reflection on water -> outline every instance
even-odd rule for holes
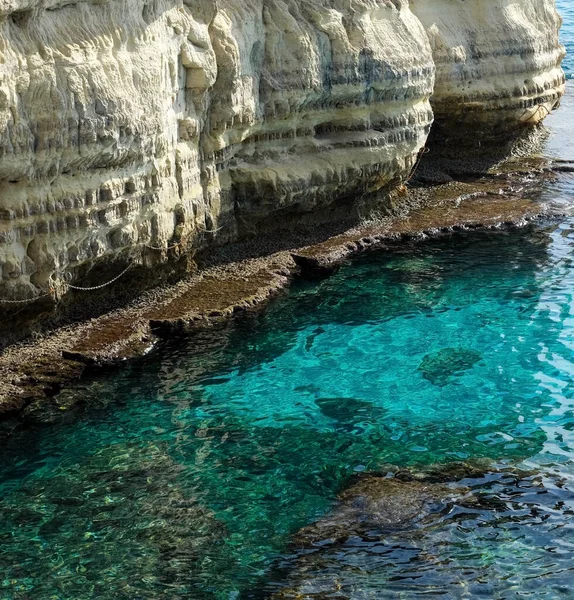
[[[467,235],[361,258],[324,282],[300,282],[262,315],[176,341],[128,369],[84,383],[70,393],[82,395],[91,408],[77,423],[19,435],[3,447],[0,481],[0,593],[1,599],[235,599],[240,597],[386,598],[443,597],[558,598],[571,596],[574,516],[574,269],[574,220],[516,232]],[[521,478],[498,473],[465,481],[479,501],[474,506],[454,501],[438,506],[433,516],[407,533],[367,532],[309,554],[295,553],[288,542],[300,528],[326,514],[352,474],[375,471],[385,465],[416,466],[479,458],[531,468],[541,475]],[[547,154],[574,161],[574,138],[570,135],[574,90],[570,88],[562,110],[548,118],[553,133]],[[570,204],[574,188],[572,173],[546,184],[543,199]],[[565,15],[573,10],[567,0],[558,0]],[[299,596],[285,595],[291,587]]]
[[[567,77],[572,78],[574,75],[574,7],[572,4],[571,0],[555,0],[559,11],[563,18],[562,39],[567,51],[567,55],[564,61],[564,67]]]
[[[301,282],[263,314],[216,331],[176,341],[155,356],[111,377],[95,380],[77,391],[101,406],[75,424],[23,435],[10,443],[5,461],[0,509],[0,570],[6,574],[2,591],[10,598],[42,597],[73,598],[230,598],[241,592],[247,598],[274,570],[296,530],[326,513],[351,474],[379,469],[382,464],[419,465],[485,457],[500,462],[521,461],[569,479],[574,454],[572,277],[571,253],[574,242],[574,222],[517,232],[474,234],[364,257],[323,282]],[[546,521],[522,519],[523,504],[518,503],[493,514],[489,507],[455,521],[449,516],[435,523],[425,551],[434,555],[444,547],[444,569],[437,570],[415,560],[407,577],[424,576],[427,591],[473,568],[491,589],[499,572],[482,569],[484,557],[515,556],[527,532],[533,571],[512,571],[516,593],[530,590],[530,575],[548,562],[545,549],[556,536]],[[567,551],[553,557],[555,584],[565,582],[572,557]],[[464,544],[455,538],[484,518],[490,526]],[[567,528],[573,525],[570,512],[561,509],[553,518]],[[396,562],[391,543],[382,554]],[[503,501],[494,487],[484,492]],[[550,476],[546,489],[560,489]],[[423,552],[415,543],[405,554]],[[376,557],[376,570],[387,563]]]
[[[518,476],[503,472],[481,477],[468,477],[451,486],[425,510],[423,515],[406,529],[401,525],[390,527],[371,522],[353,526],[353,536],[325,536],[319,541],[289,555],[278,563],[278,569],[261,588],[246,596],[252,599],[271,597],[275,600],[294,598],[317,600],[328,598],[348,598],[363,600],[437,597],[455,599],[480,598],[519,598],[554,599],[571,597],[570,583],[574,570],[574,546],[572,539],[574,493],[561,484],[548,488],[535,475]],[[420,493],[412,484],[403,484],[407,489],[396,499],[408,503]],[[379,479],[378,487],[386,489],[388,495],[396,495],[391,486]],[[439,486],[426,482],[425,488],[431,492]],[[331,524],[339,518],[335,512],[329,518]],[[371,477],[371,489],[376,481]],[[358,487],[370,487],[360,482]]]

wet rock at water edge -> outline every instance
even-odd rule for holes
[[[404,469],[388,475],[361,475],[340,497],[331,512],[317,522],[304,528],[294,537],[291,551],[281,560],[265,584],[246,598],[325,600],[334,598],[349,600],[377,600],[436,596],[455,599],[493,596],[500,585],[501,597],[513,598],[513,579],[530,580],[545,558],[556,561],[556,557],[548,558],[545,544],[557,541],[555,524],[570,518],[567,504],[574,499],[574,492],[559,487],[559,482],[547,480],[540,474],[484,464],[453,463],[416,470]],[[571,558],[564,557],[562,567],[567,581]],[[539,548],[532,540],[543,542]]]
[[[405,541],[416,535],[417,530],[424,522],[449,510],[455,501],[472,506],[476,500],[465,486],[456,487],[441,480],[442,476],[437,473],[427,475],[408,471],[400,471],[391,477],[374,475],[359,476],[355,483],[341,494],[333,510],[317,522],[305,527],[296,534],[292,542],[293,553],[279,567],[276,582],[265,590],[263,597],[279,600],[301,598],[317,600],[336,598],[376,598],[367,592],[363,596],[361,579],[369,575],[370,555],[386,557],[391,551],[390,547],[397,537]],[[379,585],[375,579],[364,589]],[[451,474],[445,473],[447,479]]]
[[[299,548],[310,547],[319,547],[344,542],[354,537],[359,537],[375,533],[400,531],[411,527],[419,521],[445,507],[455,499],[464,497],[469,491],[463,487],[453,488],[445,483],[422,481],[411,479],[407,480],[367,475],[340,495],[337,507],[328,515],[319,521],[301,530],[294,538],[294,546]]]
[[[423,377],[435,385],[442,387],[448,384],[452,377],[470,369],[482,359],[481,354],[473,350],[459,347],[448,347],[434,353],[427,354],[421,362],[418,368]]]

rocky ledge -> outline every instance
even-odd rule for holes
[[[269,237],[226,247],[210,255],[211,264],[175,285],[153,289],[126,307],[90,320],[56,330],[32,341],[7,348],[0,355],[0,377],[3,383],[0,393],[0,419],[8,432],[23,423],[51,422],[60,418],[72,417],[82,399],[80,394],[62,392],[89,370],[117,364],[146,353],[156,344],[183,331],[201,330],[248,311],[258,310],[285,288],[294,277],[326,277],[352,255],[370,250],[387,251],[434,236],[447,235],[478,229],[497,229],[522,226],[539,217],[559,215],[563,208],[537,200],[541,187],[546,181],[557,177],[549,160],[520,160],[508,162],[496,171],[469,182],[455,181],[430,187],[415,187],[394,192],[394,201],[410,208],[402,214],[379,219],[341,232],[330,228],[319,227],[279,238]]]
[[[440,589],[452,598],[491,597],[494,588],[512,593],[516,580],[527,579],[534,567],[526,562],[553,550],[528,545],[536,535],[550,544],[556,525],[544,524],[551,518],[568,520],[573,494],[560,476],[531,472],[508,466],[497,467],[485,461],[472,464],[456,463],[412,469],[401,469],[391,466],[381,472],[357,476],[340,495],[331,511],[318,521],[304,528],[295,535],[290,547],[262,586],[245,596],[253,599],[268,598],[283,600],[303,598],[307,600],[395,598],[436,595]],[[566,593],[566,588],[554,585],[553,593]]]

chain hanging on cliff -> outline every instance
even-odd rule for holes
[[[0,304],[17,305],[22,305],[32,303],[44,298],[54,295],[54,290],[51,288],[49,292],[32,298],[19,300],[4,299],[0,299]]]
[[[68,270],[60,274],[55,273],[49,276],[49,292],[27,299],[18,300],[0,299],[0,304],[19,305],[29,304],[44,298],[49,297],[56,301],[60,298],[62,298],[68,289],[79,291],[96,291],[104,288],[116,282],[133,267],[134,263],[132,260],[127,267],[116,276],[110,280],[100,285],[84,287],[71,284],[66,280],[72,280],[72,275]]]
[[[63,276],[59,277],[55,276],[51,277],[51,284],[54,291],[55,299],[63,297],[67,290],[84,291],[86,292],[91,291],[96,291],[104,288],[116,282],[131,269],[134,263],[130,262],[127,267],[116,276],[110,280],[102,284],[93,286],[78,286],[67,282],[66,279],[71,280],[72,276],[70,272],[66,271],[62,274]]]

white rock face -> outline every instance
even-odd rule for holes
[[[308,214],[322,220],[337,208],[341,214],[361,195],[386,188],[407,177],[427,139],[433,118],[429,99],[435,88],[435,60],[439,75],[433,103],[442,123],[452,116],[453,127],[472,108],[501,120],[521,121],[533,110],[529,123],[545,116],[535,105],[551,106],[562,94],[562,75],[558,66],[562,51],[556,37],[557,19],[552,0],[412,0],[416,17],[405,0],[0,0],[0,298],[31,298],[48,290],[50,277],[120,256],[160,267],[167,253],[155,250],[179,243],[189,251],[284,227]]]
[[[427,137],[432,118],[429,102],[434,83],[434,65],[425,31],[403,0],[345,0],[147,0],[0,0],[1,35],[0,40],[0,297],[28,297],[47,288],[50,275],[128,250],[135,258],[162,259],[145,245],[162,248],[178,240],[193,248],[278,226],[291,215],[314,211],[371,189],[377,189],[408,173]]]
[[[560,67],[565,51],[558,38],[561,20],[553,0],[410,0],[411,8],[424,25],[430,40],[437,69],[436,82],[432,103],[436,121],[432,137],[441,144],[457,144],[463,141],[478,143],[507,137],[510,131],[516,131],[522,125],[535,125],[544,119],[557,105],[564,92],[565,77]]]

